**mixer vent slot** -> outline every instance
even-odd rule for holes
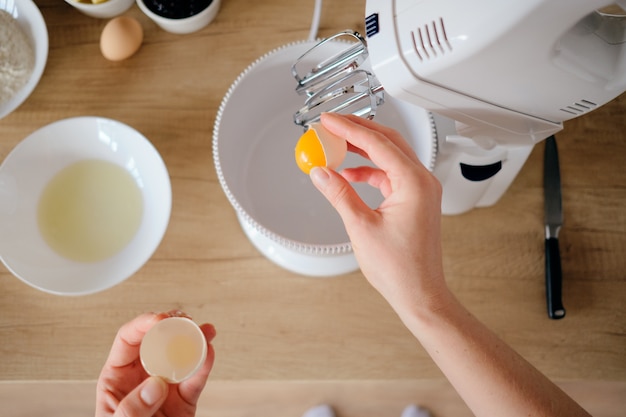
[[[421,61],[432,59],[442,56],[447,52],[451,52],[453,49],[447,35],[443,18],[439,18],[438,20],[434,20],[429,24],[425,24],[416,28],[411,34],[414,48],[416,54]]]
[[[373,36],[378,33],[379,33],[380,28],[379,27],[379,14],[375,13],[368,16],[365,21],[366,35],[369,38]]]
[[[579,101],[560,109],[563,112],[573,115],[577,116],[590,111],[594,109],[599,105],[593,102],[588,100],[583,99]]]

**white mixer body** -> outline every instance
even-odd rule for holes
[[[476,207],[493,205],[503,195],[522,167],[535,144],[560,130],[563,122],[592,111],[626,91],[626,18],[595,12],[599,8],[615,3],[610,0],[472,0],[367,0],[366,5],[367,42],[372,69],[387,93],[398,99],[413,103],[434,113],[437,129],[438,151],[435,173],[443,185],[443,214],[459,214]],[[620,5],[626,9],[626,0],[621,0]]]

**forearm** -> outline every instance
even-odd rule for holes
[[[500,339],[462,306],[451,293],[447,292],[436,306],[416,306],[398,312],[403,321],[424,347],[476,416],[590,416],[584,410],[553,383]]]

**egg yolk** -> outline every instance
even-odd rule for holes
[[[309,129],[301,136],[295,148],[295,157],[297,165],[304,173],[308,175],[313,167],[326,166],[327,162],[326,156],[321,142],[314,129]]]
[[[167,346],[167,359],[172,366],[177,369],[184,369],[195,363],[201,355],[200,349],[198,349],[197,344],[192,338],[187,335],[177,335],[172,337]]]

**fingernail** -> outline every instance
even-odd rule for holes
[[[324,185],[325,184],[329,181],[330,177],[329,173],[328,172],[325,168],[319,167],[314,167],[310,172],[310,176],[314,184],[320,185]]]
[[[215,325],[209,324],[208,323],[201,326],[206,329],[205,336],[207,340],[207,342],[211,343],[215,338],[217,334],[217,332],[214,326]]]
[[[166,383],[161,378],[157,377],[149,377],[142,388],[140,394],[141,398],[146,404],[150,406],[156,404],[161,398],[165,396],[167,387]]]

